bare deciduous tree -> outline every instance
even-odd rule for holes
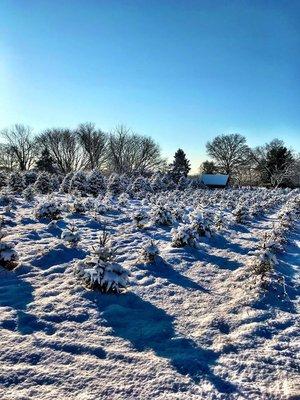
[[[83,123],[85,124],[80,124],[76,131],[79,141],[79,142],[82,147],[86,157],[88,163],[86,167],[89,169],[102,168],[107,158],[106,144],[108,139],[106,134],[100,130],[95,129],[95,125],[91,123]]]
[[[113,133],[109,136],[108,143],[108,168],[111,172],[132,174],[135,173],[143,173],[158,168],[162,163],[159,146],[150,137],[146,137],[136,134],[132,134],[129,129],[123,126],[118,126]]]
[[[227,174],[232,175],[236,168],[243,165],[247,162],[250,153],[249,148],[246,143],[246,138],[239,134],[232,134],[228,135],[221,135],[216,137],[210,142],[206,143],[207,152],[217,163],[220,170]]]
[[[1,135],[6,141],[10,153],[12,154],[16,161],[20,170],[23,171],[27,170],[33,165],[36,154],[36,142],[32,135],[32,128],[19,124],[15,124],[12,128],[2,130]]]
[[[11,171],[17,168],[18,164],[17,163],[16,158],[11,148],[8,144],[1,143],[0,146],[0,169]]]
[[[47,148],[51,156],[62,173],[67,173],[82,168],[86,163],[82,150],[78,142],[76,133],[69,129],[53,128],[55,129],[48,129],[38,137],[38,141],[42,148]]]

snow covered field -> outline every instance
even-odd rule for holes
[[[299,288],[299,254],[300,228],[296,211],[294,220],[286,224],[284,248],[276,252],[278,263],[274,282],[268,290],[262,289],[249,268],[252,253],[280,221],[280,210],[296,199],[297,192],[257,190],[247,191],[214,191],[196,190],[192,192],[172,192],[141,199],[105,200],[101,215],[92,205],[81,213],[71,211],[74,198],[60,193],[52,197],[63,210],[61,219],[49,226],[49,220],[36,218],[34,211],[37,202],[47,196],[40,196],[32,202],[25,201],[21,196],[15,196],[12,206],[0,208],[7,237],[2,239],[16,244],[15,249],[19,255],[19,266],[11,271],[0,266],[0,400],[37,400],[153,399],[299,399],[299,319],[297,315]],[[78,259],[84,259],[97,243],[99,234],[105,225],[117,249],[116,261],[130,271],[130,284],[126,292],[119,294],[103,294],[96,290],[89,290],[74,273],[74,265]],[[170,231],[180,222],[181,226],[195,209],[201,210],[213,234],[195,238],[195,246],[172,247],[175,233]],[[148,239],[153,239],[160,252],[152,264],[141,262],[141,251]],[[168,227],[155,222],[154,203],[169,207],[173,219]],[[62,231],[68,226],[75,226],[82,238],[75,248],[61,239]],[[137,228],[133,217],[142,209],[145,214],[146,223]],[[242,202],[244,211],[236,212]]]

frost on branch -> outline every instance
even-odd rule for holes
[[[103,293],[119,293],[127,288],[129,272],[119,264],[114,261],[115,257],[115,254],[108,240],[108,234],[104,230],[102,235],[99,239],[98,247],[93,248],[92,254],[88,256],[83,260],[76,263],[75,272],[79,278],[83,280],[91,289],[98,289]]]

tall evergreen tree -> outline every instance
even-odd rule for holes
[[[190,167],[190,162],[186,157],[186,155],[182,149],[178,149],[175,154],[174,156],[174,160],[170,167],[172,167],[171,168],[170,172],[173,179],[177,184],[182,176],[186,177],[188,174],[191,168]]]
[[[36,166],[37,170],[44,172],[47,172],[52,174],[56,172],[55,163],[53,159],[50,154],[49,150],[46,147],[42,152],[40,157],[38,161],[36,162]]]

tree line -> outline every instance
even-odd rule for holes
[[[181,177],[187,177],[190,171],[190,162],[181,148],[176,151],[173,162],[169,166],[162,156],[159,145],[150,137],[134,133],[123,125],[118,126],[109,134],[97,129],[93,123],[82,123],[76,129],[62,128],[48,129],[34,136],[32,128],[17,124],[10,128],[4,129],[0,133],[5,142],[0,145],[0,169],[8,171],[18,170],[23,171],[34,169],[51,173],[56,173],[64,175],[76,170],[93,170],[97,169],[107,174],[148,175],[156,171],[168,174],[177,184]],[[299,155],[291,149],[287,148],[283,141],[276,139],[264,145],[254,148],[249,147],[245,137],[239,134],[218,135],[206,144],[206,151],[210,159],[203,162],[200,167],[200,172],[212,174],[220,173],[229,175],[231,183],[239,185],[291,186],[300,185],[300,166]]]
[[[163,168],[165,162],[162,158],[159,146],[152,138],[134,133],[124,126],[118,126],[112,133],[108,134],[98,129],[91,123],[85,123],[79,125],[76,129],[62,128],[48,129],[37,135],[33,135],[33,130],[29,127],[17,124],[10,128],[1,131],[1,135],[5,141],[0,148],[0,168],[10,171],[16,169],[23,171],[29,170],[34,168],[52,173],[66,174],[70,172],[82,169],[88,170],[99,169],[104,170],[109,173],[128,174],[138,173],[143,174],[156,169]]]
[[[203,162],[200,168],[201,173],[219,173],[228,174],[232,182],[241,185],[263,185],[272,187],[285,186],[299,186],[300,182],[300,156],[292,149],[287,148],[283,141],[278,139],[274,139],[269,143],[251,149],[247,144],[246,138],[239,134],[231,134],[218,136],[206,144],[207,153],[211,159]]]

